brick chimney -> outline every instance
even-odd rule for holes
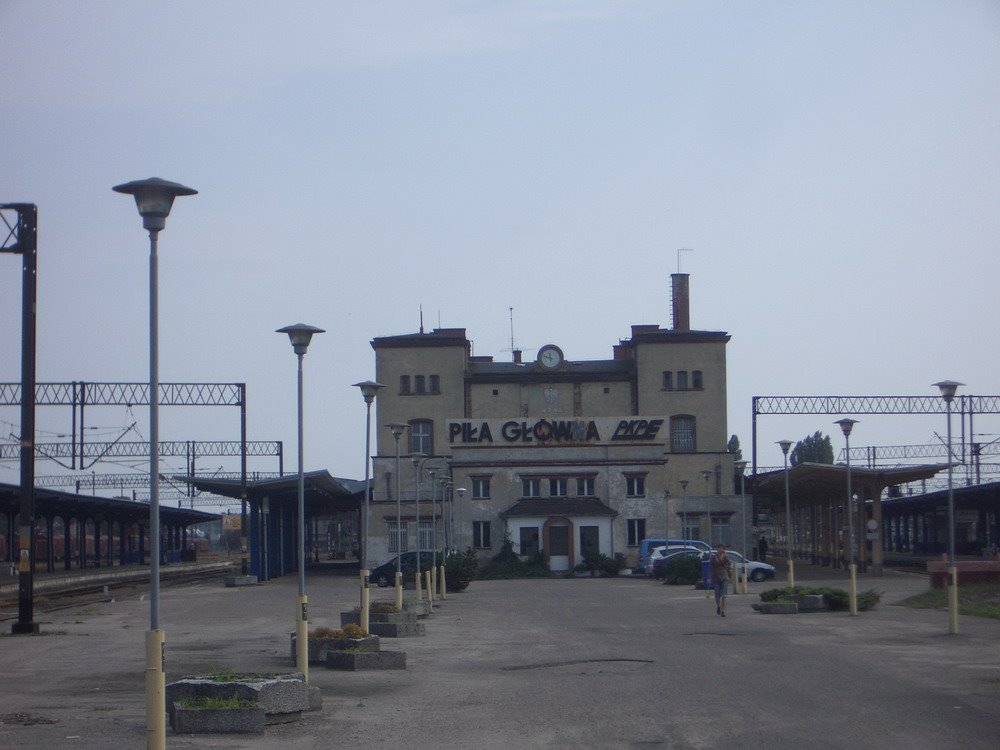
[[[689,292],[689,274],[675,273],[670,275],[672,280],[672,313],[673,331],[690,331]]]

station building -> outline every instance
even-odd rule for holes
[[[378,395],[371,513],[371,560],[383,562],[402,550],[473,546],[484,560],[498,552],[507,537],[520,555],[542,554],[553,570],[571,570],[589,552],[624,556],[628,566],[635,566],[639,541],[664,535],[732,543],[745,525],[740,497],[733,495],[733,456],[727,452],[726,332],[690,329],[688,274],[672,274],[672,328],[634,324],[628,337],[613,345],[610,359],[580,361],[567,358],[557,343],[543,345],[529,362],[516,350],[510,363],[475,354],[463,327],[375,338],[376,380],[385,386]],[[397,441],[388,425],[405,425]]]

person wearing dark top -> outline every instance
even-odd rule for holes
[[[715,592],[715,599],[717,607],[717,614],[725,617],[725,607],[730,577],[729,567],[730,561],[726,553],[725,544],[719,544],[710,558],[711,581]]]

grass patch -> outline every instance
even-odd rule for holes
[[[959,587],[959,613],[965,615],[1000,619],[1000,584],[972,584]],[[948,606],[947,588],[933,589],[909,598],[900,603],[904,606],[915,608],[936,609],[947,610]]]
[[[847,611],[850,607],[850,599],[849,592],[838,588],[797,586],[780,588],[768,590],[760,594],[761,601],[772,602],[778,601],[787,602],[796,601],[787,597],[795,595],[822,595],[827,605],[831,611]],[[857,593],[857,607],[859,611],[866,611],[872,609],[880,602],[881,594],[872,590]]]
[[[256,704],[252,701],[240,699],[235,694],[227,698],[205,696],[184,698],[179,702],[182,709],[227,709],[254,708]]]
[[[221,683],[228,682],[258,682],[271,679],[275,676],[271,674],[265,674],[241,672],[227,667],[217,669],[213,672],[203,676],[203,679],[207,679],[213,682]]]

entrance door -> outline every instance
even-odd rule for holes
[[[549,542],[549,566],[552,571],[562,571],[569,570],[569,526],[552,526],[548,528]]]
[[[581,561],[589,554],[599,554],[599,526],[580,526],[580,557]]]

